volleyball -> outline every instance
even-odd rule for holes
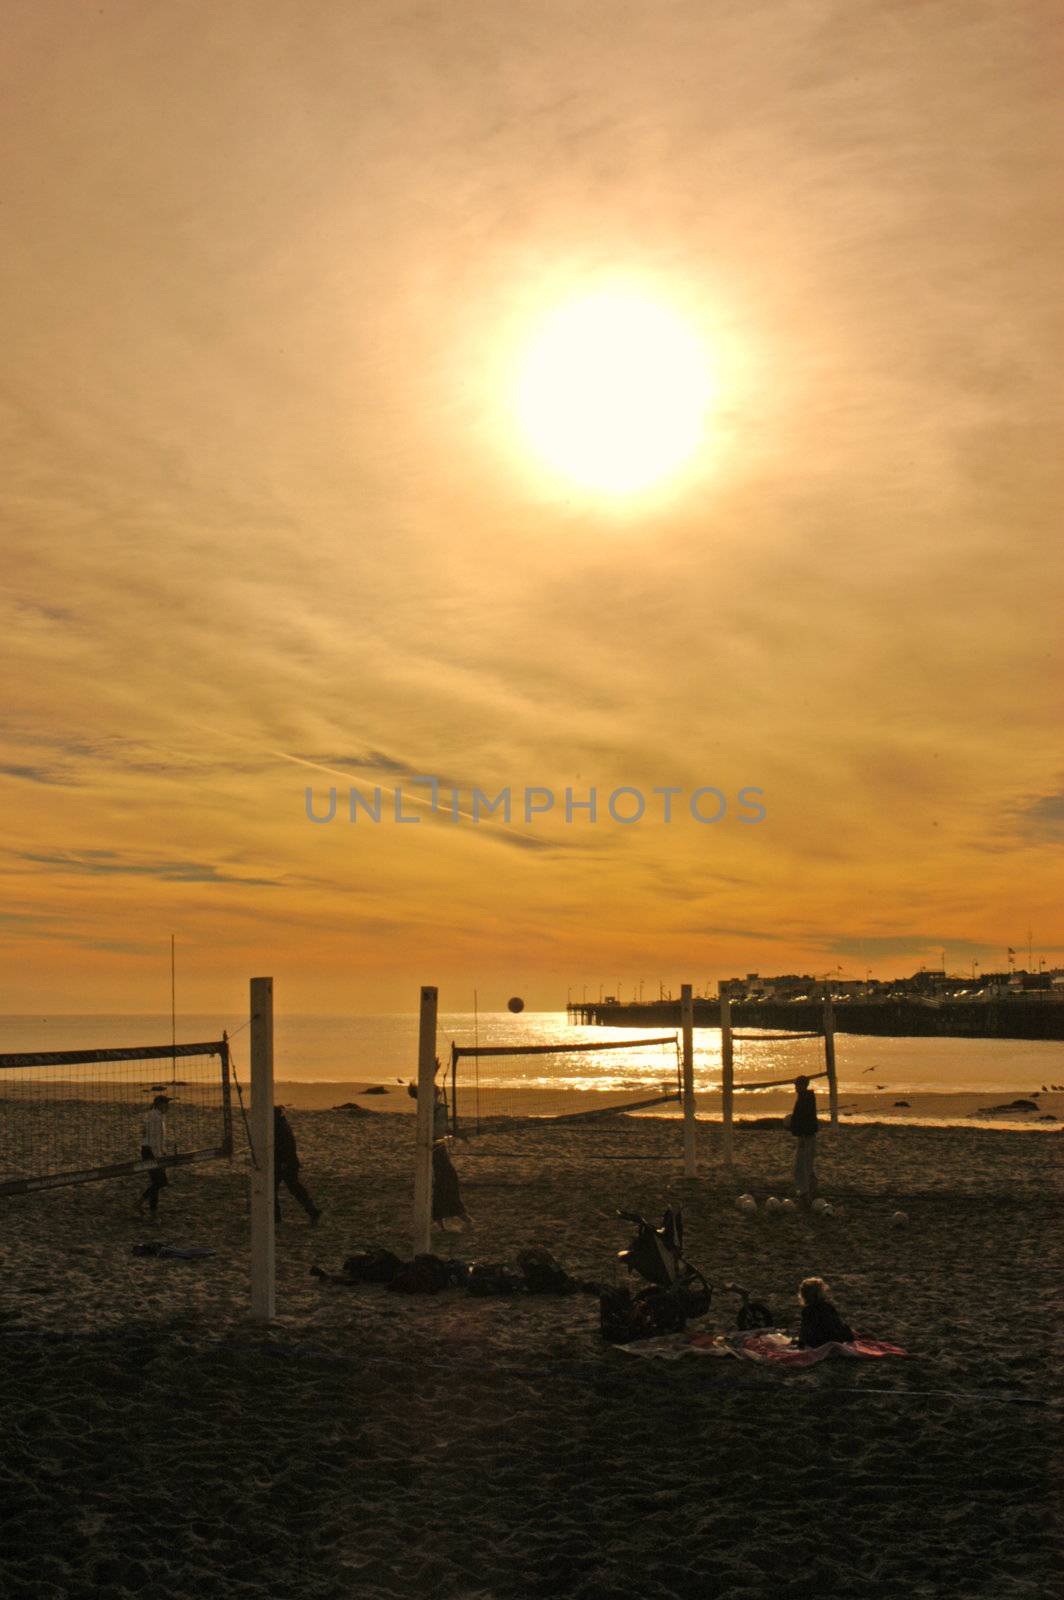
[[[757,1211],[757,1202],[753,1196],[748,1193],[737,1197],[735,1204],[737,1209],[744,1214],[748,1215]]]
[[[906,1214],[899,1210],[892,1213],[891,1222],[895,1228],[902,1228],[908,1225],[908,1218]]]
[[[774,1196],[768,1196],[765,1201],[765,1211],[774,1214],[779,1214],[783,1208],[780,1200]]]
[[[786,1197],[780,1203],[780,1208],[781,1212],[789,1214],[794,1213],[797,1209],[795,1203],[792,1198]]]
[[[520,1013],[524,1008],[524,1002],[522,998],[514,996],[508,1000],[508,1010],[513,1013]]]
[[[828,1203],[824,1198],[817,1198],[812,1203],[812,1211],[818,1214],[824,1214],[830,1210]]]

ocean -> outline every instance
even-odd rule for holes
[[[1025,1095],[1052,1081],[1064,1082],[1064,1042],[943,1038],[888,1038],[838,1034],[836,1044],[840,1090]],[[564,1045],[620,1040],[629,1044],[667,1030],[635,1030],[569,1026],[564,1012],[443,1013],[439,1020],[439,1054],[446,1060],[451,1042],[509,1045],[559,1043],[558,1055],[480,1060],[480,1084],[558,1090],[655,1088],[675,1074],[675,1048],[620,1049],[599,1055],[565,1053]],[[306,1083],[394,1082],[417,1076],[417,1015],[344,1016],[279,1014],[275,1018],[275,1078]],[[170,1015],[122,1014],[0,1016],[0,1053],[170,1044]],[[823,1068],[822,1046],[818,1040],[791,1041],[765,1036],[764,1042],[736,1043],[736,1079],[785,1078]],[[178,1014],[177,1042],[206,1041],[229,1033],[237,1073],[247,1081],[249,1036],[246,1015]],[[721,1068],[719,1029],[695,1029],[695,1090],[719,1088]],[[752,1110],[756,1092],[743,1102]]]

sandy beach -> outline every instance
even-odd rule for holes
[[[735,1171],[721,1166],[718,1127],[698,1126],[700,1178],[684,1181],[674,1126],[633,1116],[551,1130],[532,1122],[455,1146],[455,1161],[476,1229],[472,1237],[436,1234],[436,1249],[468,1260],[511,1261],[525,1245],[545,1244],[575,1276],[609,1282],[628,1233],[614,1211],[685,1205],[688,1255],[716,1285],[737,1278],[795,1327],[797,1281],[818,1271],[858,1330],[900,1343],[908,1360],[832,1362],[787,1374],[734,1360],[641,1361],[602,1344],[592,1296],[475,1300],[459,1290],[423,1297],[321,1283],[311,1265],[337,1270],[348,1252],[376,1242],[409,1257],[412,1125],[408,1117],[298,1109],[291,1111],[307,1186],[325,1214],[315,1230],[290,1199],[278,1235],[278,1321],[267,1331],[248,1323],[247,1156],[174,1173],[153,1232],[135,1212],[136,1178],[10,1198],[0,1213],[0,1390],[6,1422],[2,1493],[6,1525],[0,1587],[20,1600],[102,1600],[148,1589],[163,1597],[463,1597],[691,1597],[1043,1597],[1051,1591],[1053,1513],[1062,1485],[1060,1147],[1052,1134],[853,1125],[821,1138],[820,1176],[836,1216],[741,1217],[734,1196],[787,1193],[790,1146],[775,1130],[737,1132]],[[199,1261],[137,1257],[132,1247],[151,1239],[215,1252]],[[727,1330],[734,1301],[718,1290],[704,1327]]]

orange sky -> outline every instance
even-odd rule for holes
[[[1060,115],[1047,61],[1055,8],[1040,3],[599,3],[553,0],[407,5],[396,0],[73,5],[44,0],[9,17],[0,111],[9,168],[0,274],[7,468],[3,483],[0,1010],[162,1010],[169,1001],[169,935],[177,934],[185,1009],[241,1005],[248,975],[271,972],[289,1009],[408,1010],[427,981],[451,1010],[521,992],[532,1006],[564,1003],[566,988],[709,981],[743,970],[894,973],[928,965],[1001,967],[1007,945],[1063,962],[1064,761],[1060,751]],[[704,446],[678,478],[628,503],[573,488],[535,462],[514,425],[513,385],[529,329],[556,305],[620,273],[689,321],[713,356],[715,399]],[[765,821],[589,823],[308,823],[304,788],[403,782],[403,774],[437,774],[469,809],[472,788],[618,788],[763,789]]]

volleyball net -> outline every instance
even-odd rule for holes
[[[797,1074],[792,1070],[787,1077],[760,1078],[756,1077],[735,1081],[735,1046],[770,1046],[778,1050],[781,1045],[813,1039],[823,1044],[824,1070],[808,1070],[814,1062],[809,1063],[803,1075],[809,1080],[826,1079],[829,1095],[829,1115],[831,1128],[838,1127],[838,1098],[834,1011],[830,999],[824,1000],[822,1027],[814,1030],[772,1030],[760,1031],[736,1030],[731,1026],[731,1000],[721,997],[722,1105],[724,1159],[731,1161],[733,1152],[732,1135],[735,1094],[791,1086]]]
[[[451,1045],[449,1072],[450,1132],[466,1136],[512,1127],[527,1119],[535,1119],[537,1126],[572,1124],[660,1107],[682,1099],[682,1060],[679,1036],[672,1034],[652,1038],[583,1043],[560,1042],[531,1045]],[[644,1060],[609,1070],[619,1051],[632,1053],[658,1051],[661,1065],[657,1072]],[[527,1059],[521,1071],[521,1058],[529,1058],[536,1067],[550,1058],[550,1073],[530,1071]],[[585,1094],[588,1104],[577,1109],[574,1103]],[[605,1057],[596,1073],[594,1057]]]
[[[225,1037],[219,1041],[95,1050],[0,1054],[0,1195],[123,1176],[157,1166],[170,1167],[230,1157],[233,1149],[229,1046]],[[157,1094],[171,1098],[166,1113],[166,1152],[158,1162],[141,1160],[144,1117]]]

